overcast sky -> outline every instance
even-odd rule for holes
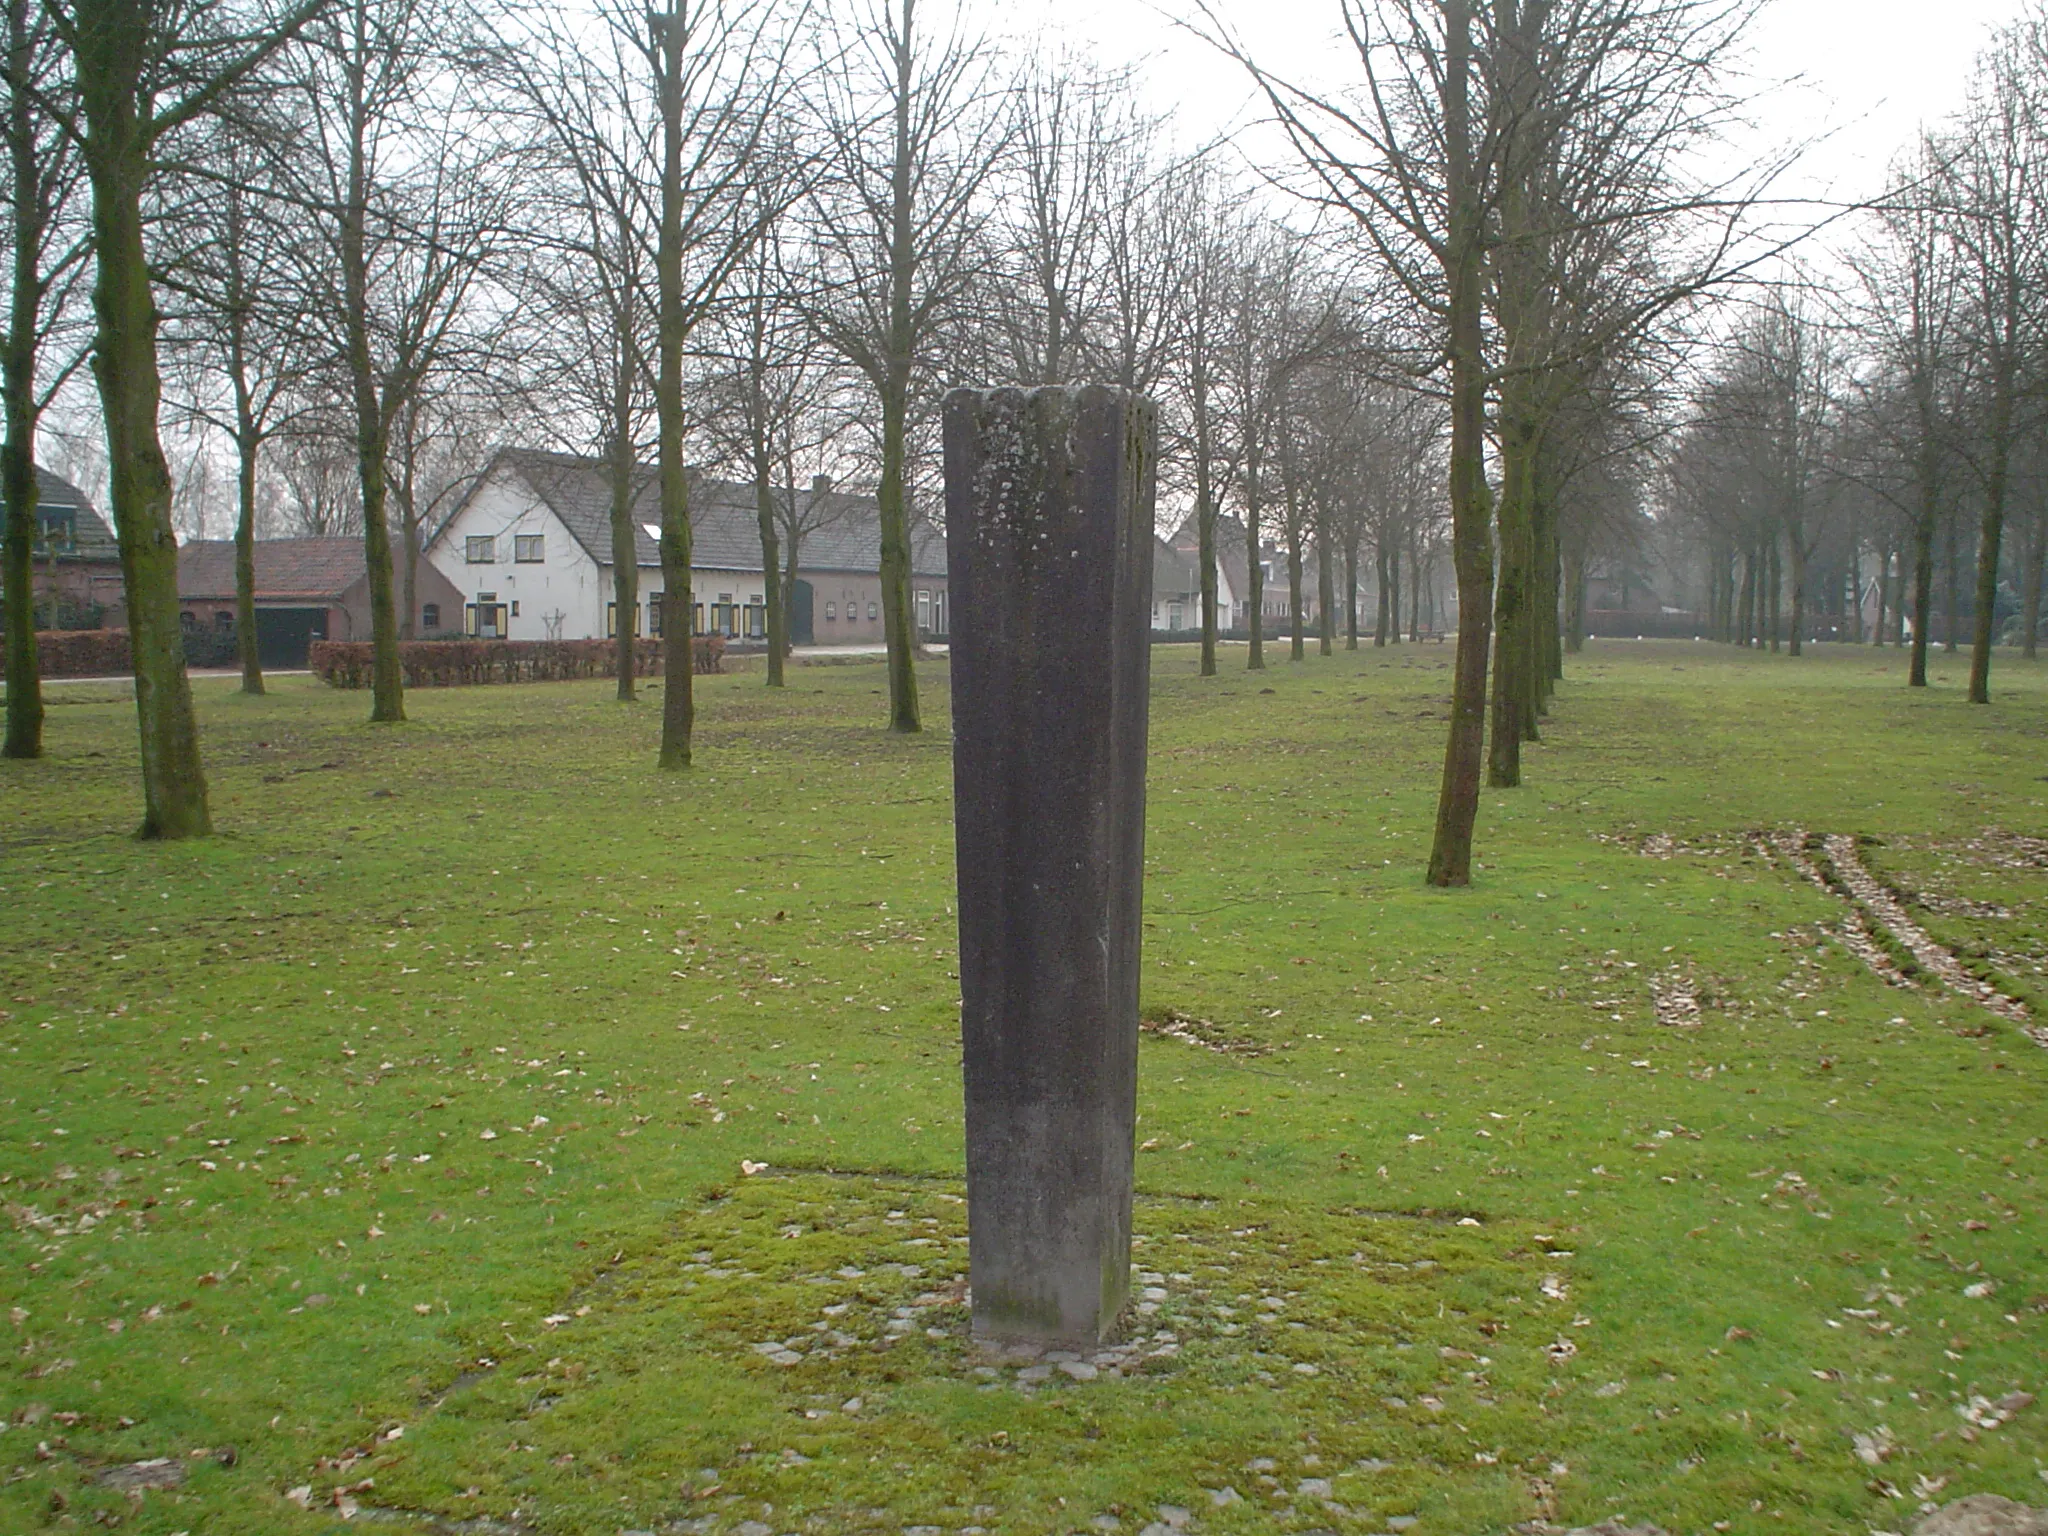
[[[2019,0],[1769,0],[1751,41],[1749,66],[1758,83],[1782,82],[1757,103],[1758,143],[1729,146],[1732,164],[1748,164],[1753,153],[1829,134],[1808,156],[1798,193],[1852,199],[1876,191],[1888,159],[1924,121],[1936,121],[1960,103],[1973,58],[1993,28],[2020,12]],[[1239,73],[1165,18],[1193,11],[1183,0],[991,0],[999,27],[1024,34],[1041,25],[1054,37],[1105,62],[1141,64],[1148,98],[1183,123],[1182,142],[1191,143],[1256,115]],[[1335,41],[1338,0],[1211,0],[1263,65],[1294,78],[1313,78],[1344,62]]]

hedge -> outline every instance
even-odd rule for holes
[[[36,638],[39,674],[47,678],[69,678],[124,675],[133,670],[128,631],[124,629],[38,631]]]
[[[527,641],[462,639],[401,642],[398,651],[404,683],[409,687],[557,681],[616,676],[616,648],[613,640]],[[313,641],[308,663],[313,674],[336,688],[361,689],[371,685],[373,646],[367,641]],[[699,636],[692,642],[697,673],[721,672],[725,641],[723,635]],[[634,642],[636,676],[656,675],[662,667],[662,642],[641,637]]]

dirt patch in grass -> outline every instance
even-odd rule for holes
[[[1177,1010],[1170,1010],[1141,1018],[1140,1028],[1142,1032],[1196,1047],[1221,1055],[1245,1057],[1258,1057],[1271,1054],[1276,1047],[1272,1043],[1253,1038],[1241,1027],[1233,1028]]]

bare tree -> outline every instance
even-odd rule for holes
[[[2048,270],[2048,126],[2042,119],[2041,94],[2048,81],[2033,55],[2034,36],[2024,28],[2003,34],[1984,63],[1942,186],[1948,232],[1959,257],[1970,301],[1964,311],[1970,361],[1980,417],[1969,456],[1980,482],[1982,504],[1977,555],[1973,646],[1968,696],[1973,703],[1987,704],[2001,559],[2015,452],[2023,430],[2022,393],[2027,356],[2048,313],[2042,273]]]
[[[1874,355],[1876,379],[1863,382],[1866,419],[1894,442],[1897,457],[1910,467],[1908,508],[1913,559],[1911,607],[1912,640],[1907,686],[1927,687],[1927,650],[1933,626],[1934,541],[1943,500],[1946,445],[1953,440],[1960,362],[1958,351],[1960,288],[1958,267],[1934,195],[1949,154],[1937,139],[1925,138],[1894,175],[1894,188],[1878,207],[1872,240],[1851,258],[1864,292],[1858,327],[1865,349]],[[1895,398],[1905,409],[1888,408]]]
[[[464,74],[453,62],[458,17],[445,0],[332,0],[298,51],[296,88],[303,108],[303,129],[278,160],[295,201],[316,220],[322,257],[307,275],[314,299],[308,315],[349,403],[361,502],[372,628],[372,721],[395,722],[405,719],[389,519],[390,457],[393,430],[429,377],[464,341],[462,329],[504,220],[505,180],[493,145],[477,133]],[[418,529],[405,529],[408,564],[417,559]]]
[[[172,225],[173,254],[165,260],[166,283],[183,301],[169,337],[189,386],[180,413],[225,435],[236,451],[237,518],[235,523],[236,641],[244,694],[264,693],[254,595],[254,566],[260,454],[268,441],[293,427],[307,408],[309,361],[299,324],[305,255],[289,212],[266,193],[265,178],[272,161],[267,150],[251,144],[247,125],[225,123],[207,135],[192,157],[207,169],[191,177],[191,190]]]
[[[996,109],[989,51],[983,42],[958,30],[929,37],[918,26],[917,0],[865,0],[844,37],[834,38],[841,64],[824,76],[826,146],[831,166],[812,201],[815,233],[824,257],[827,285],[813,322],[875,391],[880,415],[880,480],[877,488],[884,634],[888,646],[890,730],[910,733],[922,729],[913,660],[916,641],[910,604],[910,518],[906,491],[911,397],[918,382],[938,365],[932,349],[978,270],[981,190],[1004,147],[1004,115]]]
[[[661,172],[656,260],[656,398],[661,552],[664,586],[664,707],[659,766],[668,771],[689,767],[694,710],[690,634],[691,576],[688,470],[685,458],[684,355],[691,333],[781,209],[779,200],[752,195],[752,183],[798,77],[790,67],[791,30],[771,30],[768,0],[748,0],[729,12],[715,4],[701,9],[671,0],[664,10],[649,14],[645,58],[654,79],[661,123]],[[625,36],[628,20],[622,11],[611,22]]]
[[[538,415],[569,446],[588,450],[605,465],[608,484],[617,698],[630,702],[637,694],[632,652],[640,607],[636,522],[633,513],[641,451],[650,442],[656,297],[650,231],[658,228],[659,114],[643,45],[622,8],[595,39],[547,6],[518,13],[511,35],[489,55],[517,112],[527,120],[539,185],[525,203],[524,280],[534,334],[528,356],[546,362],[537,385],[550,406]]]
[[[36,437],[42,414],[85,356],[69,334],[76,327],[78,290],[91,252],[77,197],[81,169],[76,144],[47,103],[54,97],[64,111],[72,108],[64,60],[49,22],[29,0],[7,0],[5,95],[7,236],[10,288],[0,385],[4,391],[5,439],[0,448],[0,498],[5,500],[5,527],[0,533],[0,586],[4,591],[7,709],[0,757],[22,759],[40,757],[44,714],[37,652],[32,560],[39,533]]]
[[[171,525],[171,481],[156,422],[161,393],[157,310],[144,234],[143,199],[166,138],[207,113],[311,19],[323,0],[300,0],[288,8],[147,0],[45,0],[45,13],[72,54],[79,104],[74,124],[92,190],[97,324],[93,355],[108,443],[114,517],[121,554],[134,669],[145,807],[142,837],[177,838],[210,834],[211,822],[178,616],[175,537]]]

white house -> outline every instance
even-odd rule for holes
[[[602,638],[616,632],[608,473],[601,461],[533,450],[504,449],[425,545],[422,555],[463,594],[463,632],[483,637],[526,640]],[[879,516],[873,497],[840,492],[821,479],[795,495],[804,526],[789,625],[793,644],[880,642]],[[753,486],[691,474],[693,631],[743,640],[765,638],[765,582]],[[664,586],[659,553],[658,483],[653,466],[635,470],[633,512],[640,599],[627,619],[637,633],[659,633]],[[943,637],[950,627],[943,534],[924,525],[912,530],[914,622],[923,633]]]
[[[1202,619],[1199,538],[1194,518],[1190,514],[1170,540],[1155,537],[1152,628],[1156,631],[1201,631]],[[1248,605],[1243,593],[1248,591],[1244,560],[1243,526],[1227,516],[1217,518],[1217,600],[1218,628],[1226,631],[1245,623]]]

